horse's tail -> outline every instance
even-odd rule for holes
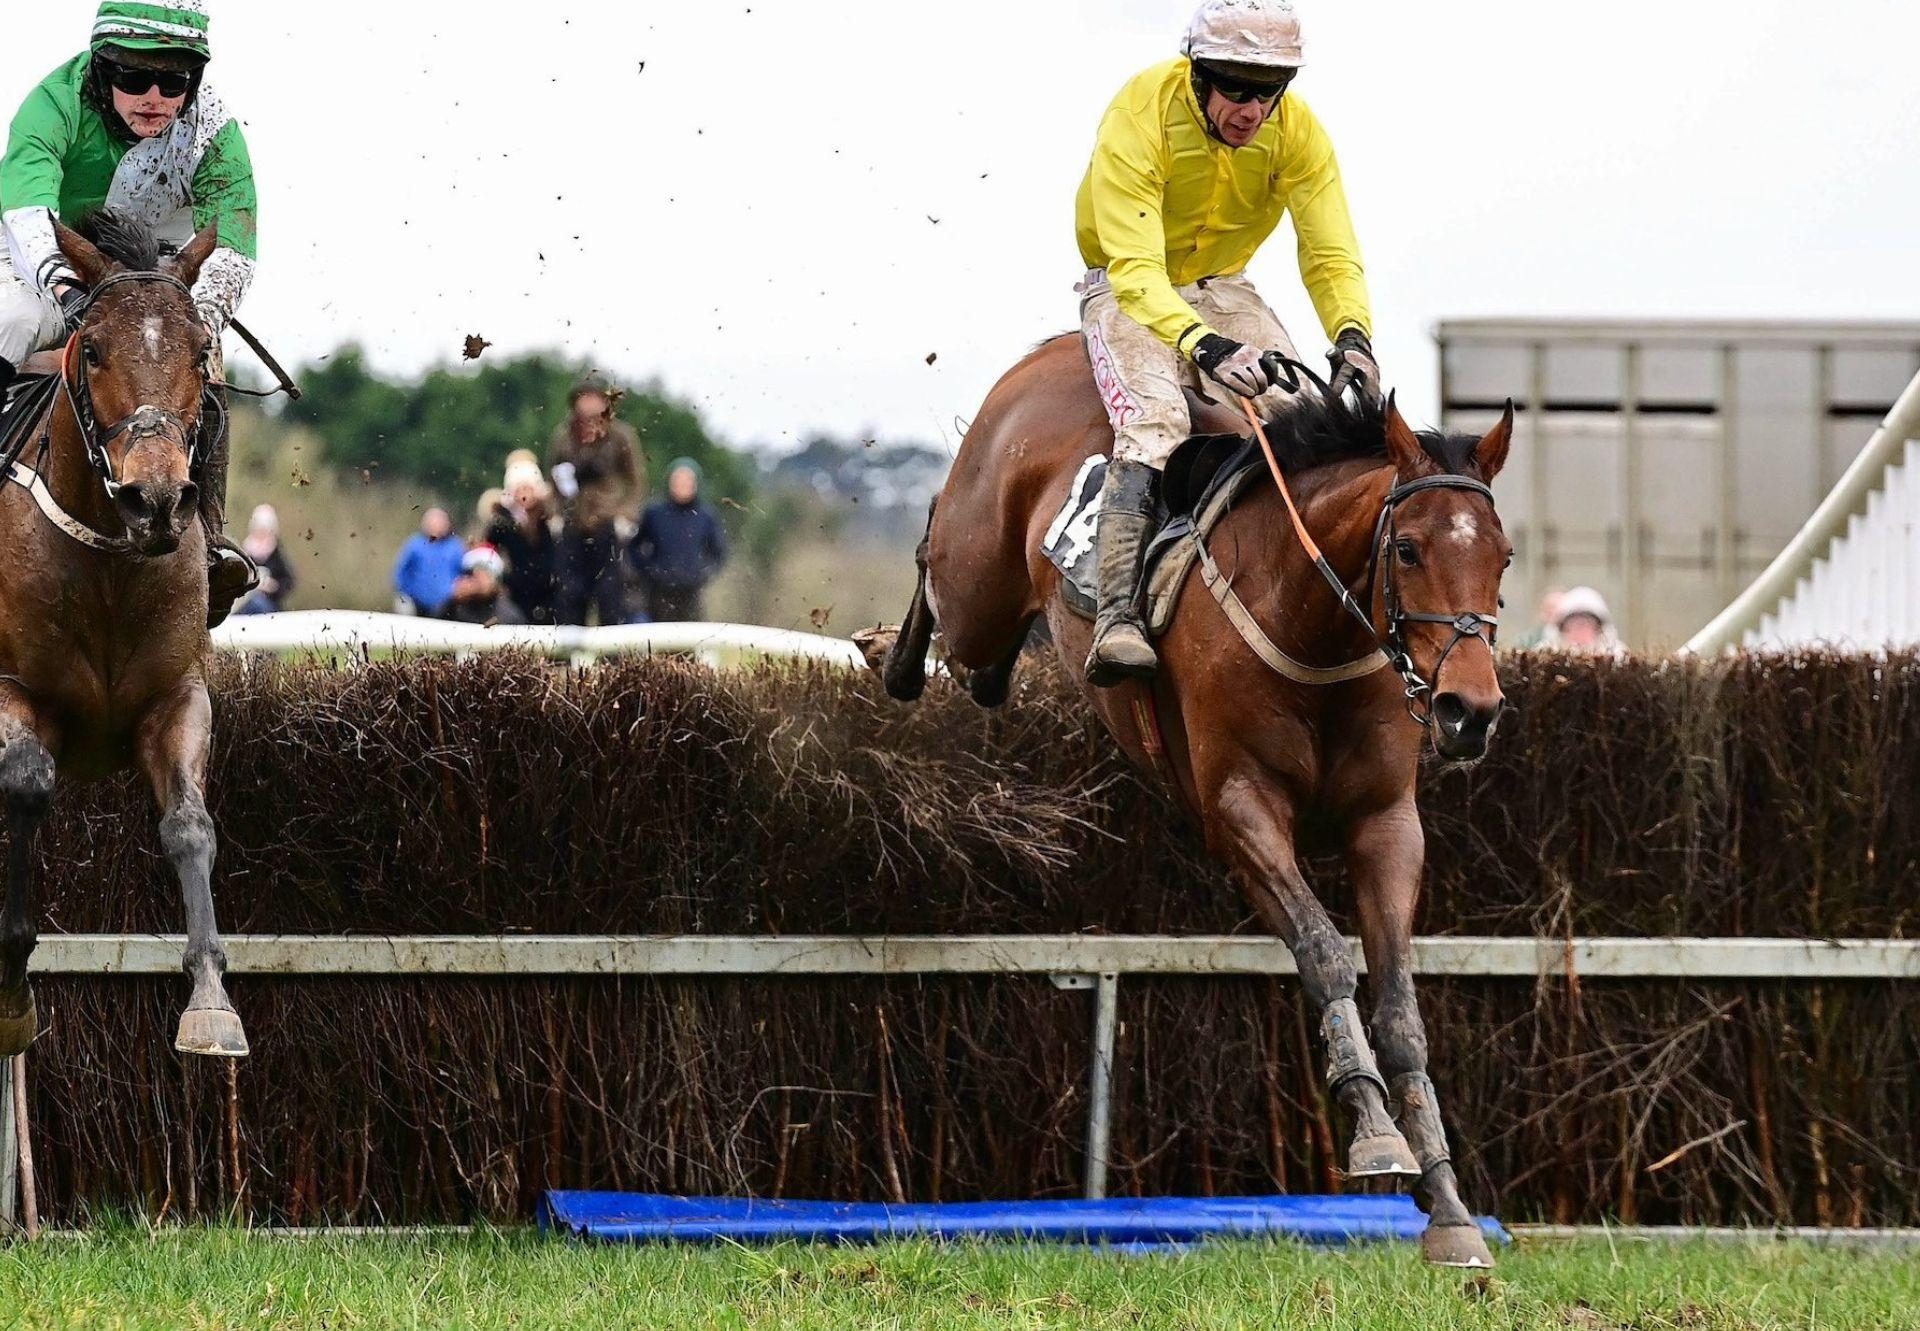
[[[916,550],[917,574],[915,592],[905,619],[887,650],[880,671],[888,694],[897,700],[914,701],[920,697],[926,685],[926,661],[936,620],[928,590],[928,565],[931,524],[938,501],[937,496],[929,505],[927,530]]]

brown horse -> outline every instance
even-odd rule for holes
[[[1331,567],[1316,570],[1274,484],[1251,488],[1211,535],[1212,558],[1252,620],[1241,632],[1206,592],[1190,584],[1159,647],[1161,666],[1154,683],[1085,690],[1104,724],[1136,764],[1161,775],[1202,822],[1210,849],[1229,864],[1261,918],[1293,951],[1306,993],[1322,1015],[1330,1088],[1355,1119],[1349,1175],[1411,1174],[1430,1221],[1421,1243],[1428,1260],[1449,1265],[1491,1265],[1490,1251],[1460,1198],[1428,1066],[1428,1045],[1414,990],[1409,947],[1425,847],[1414,794],[1424,744],[1453,761],[1481,756],[1503,703],[1490,646],[1501,575],[1512,554],[1486,487],[1509,451],[1512,411],[1484,438],[1411,432],[1391,402],[1348,405],[1315,381],[1268,430],[1308,532]],[[1079,338],[1046,342],[998,381],[966,435],[919,552],[920,586],[882,669],[894,697],[917,697],[935,624],[979,701],[1002,701],[1014,663],[1036,616],[1046,614],[1063,667],[1080,682],[1092,628],[1065,606],[1041,542],[1084,459],[1110,451],[1112,435]],[[1373,991],[1373,1050],[1355,1004],[1356,974],[1350,951],[1296,864],[1296,827],[1309,810],[1342,828]],[[1246,421],[1222,406],[1195,401],[1197,428],[1244,434]],[[1353,590],[1337,597],[1321,571]]]
[[[59,395],[0,489],[0,771],[9,829],[7,894],[0,920],[0,1055],[24,1051],[38,1030],[26,965],[37,940],[31,889],[32,844],[53,795],[56,773],[93,778],[137,765],[150,782],[160,808],[160,838],[183,888],[189,938],[183,962],[193,987],[175,1045],[183,1052],[238,1057],[248,1053],[243,1028],[224,991],[225,955],[216,931],[210,881],[216,838],[203,796],[212,722],[203,664],[208,651],[206,563],[192,465],[199,442],[213,341],[195,311],[189,288],[216,243],[211,226],[166,262],[150,233],[104,214],[88,228],[92,241],[61,226],[59,246],[92,293],[80,326],[59,358]]]

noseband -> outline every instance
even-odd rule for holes
[[[84,444],[90,466],[101,479],[111,500],[122,486],[114,474],[108,448],[123,433],[136,443],[142,439],[173,437],[187,455],[190,470],[198,466],[204,433],[198,421],[192,427],[176,412],[151,404],[141,404],[126,416],[102,429],[98,419],[81,345],[82,327],[75,330],[62,354],[62,388]],[[122,271],[109,276],[92,289],[82,310],[82,323],[102,295],[116,286],[135,284],[160,285],[174,288],[191,301],[191,292],[187,285],[169,274],[145,271]],[[200,367],[205,404],[208,369],[204,364]]]

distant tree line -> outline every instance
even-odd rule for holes
[[[531,448],[544,458],[548,438],[567,413],[569,389],[589,367],[584,362],[542,354],[486,360],[472,367],[436,367],[415,378],[397,379],[373,371],[359,345],[348,344],[299,373],[304,396],[284,408],[284,419],[307,428],[321,441],[323,463],[338,468],[368,469],[381,479],[418,481],[442,493],[474,493],[499,483],[504,459],[515,448]],[[755,489],[759,469],[752,458],[711,438],[693,407],[650,384],[625,389],[615,412],[639,434],[650,478],[657,485],[672,458],[691,455],[703,465],[709,497],[747,505]]]

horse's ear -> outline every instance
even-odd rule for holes
[[[83,283],[90,288],[96,286],[119,266],[102,253],[87,239],[55,219],[54,227],[57,244]]]
[[[1475,463],[1484,480],[1491,481],[1504,466],[1511,444],[1515,414],[1513,400],[1508,398],[1500,421],[1479,441],[1474,450]]]
[[[197,279],[204,264],[211,255],[218,242],[217,223],[211,223],[190,240],[169,263],[167,271],[186,285],[192,287]]]
[[[1409,479],[1432,472],[1434,465],[1421,444],[1398,410],[1394,394],[1390,392],[1385,403],[1385,440],[1390,458],[1402,479]]]

